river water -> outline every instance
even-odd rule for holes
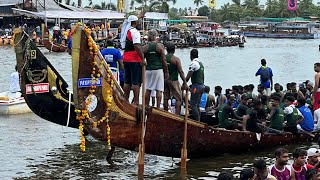
[[[91,138],[87,142],[87,152],[81,153],[79,147],[79,130],[56,125],[40,118],[32,113],[22,115],[0,116],[0,129],[1,133],[0,140],[0,179],[137,179],[137,153],[118,148],[114,155],[114,165],[108,164],[105,160],[107,153],[107,147],[99,142]],[[205,48],[199,49],[199,60],[205,65],[205,83],[212,87],[219,85],[225,89],[235,85],[258,84],[258,78],[254,76],[262,58],[267,59],[267,65],[273,69],[274,81],[284,85],[288,82],[294,81],[299,83],[308,79],[313,81],[313,64],[319,61],[319,40],[260,39],[248,38],[244,48],[234,47],[212,48]],[[258,157],[264,157],[269,163],[273,163],[273,154],[275,147],[269,149],[241,154],[223,154],[208,158],[188,160],[187,179],[214,179],[222,170],[231,170],[237,177],[241,169],[252,166],[253,160]],[[150,155],[146,155],[145,168],[145,179],[178,179],[180,174],[179,159]],[[0,92],[7,91],[9,87],[10,73],[14,71],[15,55],[13,48],[9,47],[0,47],[0,76],[4,79],[0,80]],[[41,49],[53,65],[71,86],[71,57],[66,53],[50,53],[45,49]],[[186,75],[190,60],[189,55],[190,49],[176,50],[176,54],[181,60]],[[299,145],[284,146],[291,151]],[[300,145],[308,148],[316,143]]]

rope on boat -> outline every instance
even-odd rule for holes
[[[18,45],[22,40],[24,37],[26,33],[23,33],[23,35],[20,39],[15,45],[14,43],[14,47]]]
[[[66,126],[68,127],[69,125],[70,117],[71,103],[71,93],[69,90],[69,96],[68,109],[68,115],[67,122]]]

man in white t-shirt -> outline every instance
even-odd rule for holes
[[[16,65],[15,68],[16,71],[11,74],[10,79],[10,84],[9,91],[12,93],[20,92],[21,91],[20,86],[19,79],[19,75],[17,71],[17,67]]]

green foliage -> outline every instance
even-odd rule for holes
[[[210,12],[210,10],[208,6],[203,6],[199,8],[198,11],[198,15],[201,16],[208,16]]]

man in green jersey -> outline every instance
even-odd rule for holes
[[[192,49],[190,53],[191,64],[190,64],[188,73],[186,79],[187,83],[188,82],[190,78],[192,83],[190,91],[191,91],[191,101],[190,103],[192,111],[193,117],[195,120],[200,121],[200,102],[202,94],[204,91],[204,68],[203,64],[199,61],[198,56],[198,50],[196,49]]]
[[[145,96],[146,104],[149,105],[151,91],[156,91],[156,104],[157,108],[160,108],[161,98],[162,100],[162,94],[164,90],[164,80],[168,78],[169,74],[165,56],[165,50],[163,44],[159,43],[156,41],[157,31],[155,30],[150,30],[148,33],[148,43],[144,48],[144,58],[145,56],[147,62],[146,69],[146,83],[145,81],[146,92]]]
[[[269,127],[273,129],[282,131],[283,130],[284,114],[283,110],[279,107],[280,101],[280,97],[275,95],[271,97],[271,103],[272,105],[270,114],[267,117],[268,120],[270,120],[270,124]],[[270,132],[272,132],[272,130],[270,129],[267,130]]]
[[[238,116],[233,110],[232,106],[235,101],[235,95],[233,94],[228,94],[227,97],[228,100],[227,103],[222,105],[219,110],[219,127],[221,128],[230,129],[228,130],[236,129],[239,127],[238,123],[234,122],[230,122],[229,118],[234,118],[240,120],[244,119],[243,118]]]
[[[165,81],[164,92],[164,101],[163,106],[164,104],[164,110],[168,111],[168,101],[172,96],[176,99],[175,106],[175,114],[180,115],[181,108],[182,94],[181,90],[188,89],[188,88],[184,73],[182,69],[181,63],[180,59],[176,56],[174,55],[175,51],[175,44],[169,42],[166,47],[167,51],[166,59],[168,67],[169,72],[169,76],[168,80]],[[183,81],[182,88],[178,80],[178,75],[179,73],[181,80]]]
[[[285,106],[286,106],[284,110],[286,125],[284,128],[284,130],[292,133],[295,134],[298,132],[297,125],[298,120],[304,117],[302,116],[301,112],[293,105],[293,103],[295,100],[293,96],[287,96],[285,99]]]

